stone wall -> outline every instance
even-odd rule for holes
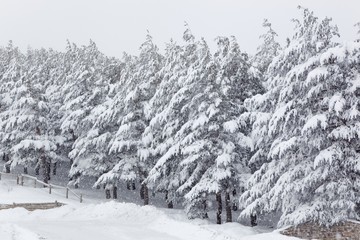
[[[327,228],[314,223],[308,223],[299,225],[295,227],[291,227],[287,229],[280,232],[285,235],[296,237],[304,239],[311,239],[334,240],[360,240],[360,223],[355,222],[351,221],[347,221],[347,222],[340,224]]]

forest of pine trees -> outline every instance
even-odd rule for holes
[[[234,37],[219,37],[215,39],[217,49],[210,49],[205,39],[196,39],[186,23],[182,43],[170,41],[162,54],[148,33],[137,57],[125,53],[122,60],[105,56],[92,40],[86,47],[68,42],[64,53],[49,49],[29,49],[24,54],[11,42],[0,50],[0,153],[7,173],[20,164],[26,174],[31,167],[46,183],[56,172],[57,162],[68,162],[71,167],[67,171],[70,185],[77,187],[84,177],[94,177],[93,187],[104,186],[108,198],[112,190],[115,195],[118,182],[124,182],[129,190],[136,190],[146,206],[153,193],[163,193],[165,206],[183,205],[189,218],[208,218],[208,211],[216,211],[217,222],[247,221],[254,225],[266,219],[276,222],[278,227],[312,221],[328,226],[350,219],[360,219],[360,26],[358,38],[346,43],[337,43],[338,29],[329,18],[319,19],[310,10],[298,7],[302,16],[294,21],[295,29],[284,46],[277,42],[277,35],[269,21],[264,21],[264,33],[260,37],[262,43],[253,56],[243,52]]]

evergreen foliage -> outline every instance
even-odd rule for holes
[[[328,226],[350,218],[358,218],[355,208],[359,200],[358,166],[359,156],[357,126],[359,122],[358,114],[359,102],[355,92],[359,70],[358,65],[359,47],[353,44],[341,46],[332,42],[332,38],[338,35],[336,27],[332,26],[330,19],[319,20],[307,9],[302,9],[303,19],[294,21],[296,24],[295,33],[290,43],[269,66],[267,84],[268,90],[265,94],[248,99],[247,104],[251,112],[248,117],[254,119],[253,132],[257,150],[250,161],[258,169],[251,177],[248,183],[248,190],[239,198],[245,209],[241,214],[241,217],[256,215],[280,213],[279,226],[302,223],[312,221]]]
[[[217,210],[217,222],[222,223],[223,202],[226,210],[226,221],[232,221],[232,211],[241,208],[240,218],[245,218],[253,224],[269,216],[281,226],[315,222],[328,226],[350,219],[359,219],[360,193],[360,102],[360,40],[342,44],[336,43],[333,38],[339,36],[337,28],[328,17],[320,21],[310,10],[299,7],[303,17],[294,20],[295,26],[293,36],[284,47],[276,41],[277,34],[266,19],[263,25],[267,32],[260,36],[263,42],[253,57],[240,50],[235,37],[219,37],[215,39],[217,48],[212,51],[204,39],[197,39],[186,23],[181,44],[170,40],[163,55],[148,33],[137,57],[125,53],[121,60],[104,56],[92,40],[86,47],[68,42],[64,53],[49,49],[29,50],[24,54],[10,41],[8,45],[0,48],[0,152],[6,172],[18,165],[24,166],[24,173],[31,167],[38,174],[42,173],[44,181],[49,181],[51,173],[56,174],[56,162],[65,161],[71,166],[66,173],[75,187],[81,187],[81,179],[91,176],[95,187],[104,186],[107,198],[117,197],[118,182],[125,182],[129,190],[134,190],[137,183],[144,203],[149,205],[149,191],[163,194],[168,208],[181,203],[190,218],[207,218],[209,211]]]

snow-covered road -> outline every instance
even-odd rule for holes
[[[66,203],[67,205],[59,208],[47,210],[38,210],[30,212],[22,208],[9,209],[0,211],[0,240],[40,240],[44,239],[53,240],[155,240],[233,240],[290,239],[275,232],[260,234],[261,230],[248,227],[235,223],[217,225],[201,220],[188,220],[182,210],[175,210],[161,209],[150,206],[139,206],[135,204],[110,201],[99,203],[85,203],[81,204],[74,200],[63,200],[56,194],[49,195],[45,189],[35,189],[28,187],[21,187],[5,181],[0,181],[0,203],[25,202],[46,202],[58,200]]]

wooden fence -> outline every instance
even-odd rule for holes
[[[17,174],[6,173],[0,172],[0,181],[3,176],[8,176],[16,179],[16,183],[19,185],[24,186],[24,182],[28,182],[32,183],[35,188],[38,186],[47,187],[49,191],[49,194],[51,194],[53,189],[59,189],[64,190],[65,196],[67,198],[69,198],[69,194],[70,194],[76,197],[80,202],[81,203],[83,202],[83,198],[82,194],[78,194],[68,187],[65,187],[53,184],[47,183],[44,182],[39,180],[35,177],[25,174]],[[27,181],[24,180],[29,180]]]
[[[4,204],[0,204],[0,210],[15,208],[20,207],[27,209],[28,211],[41,210],[45,210],[59,207],[65,205],[56,201],[52,203],[22,203]]]

